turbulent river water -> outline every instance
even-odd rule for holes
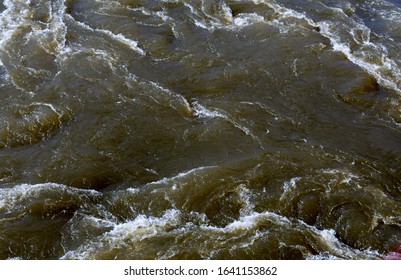
[[[0,6],[0,259],[382,259],[390,255],[401,244],[401,1],[367,0],[236,0],[3,0]]]

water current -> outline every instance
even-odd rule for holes
[[[148,0],[3,0],[0,6],[0,259],[386,259],[401,244],[401,1],[369,0]]]

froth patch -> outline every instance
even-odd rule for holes
[[[271,244],[273,252],[287,249],[302,252],[304,258],[315,259],[335,259],[339,258],[360,259],[368,259],[381,258],[377,252],[369,250],[362,251],[351,248],[337,239],[335,230],[329,229],[320,229],[307,225],[298,219],[291,219],[273,212],[253,212],[238,219],[223,227],[212,226],[208,224],[207,220],[202,219],[200,213],[192,213],[192,219],[177,209],[169,209],[159,217],[143,215],[139,215],[132,220],[122,223],[115,223],[112,229],[82,244],[78,247],[67,252],[61,259],[100,259],[123,258],[141,258],[145,257],[165,259],[172,258],[186,246],[191,245],[183,251],[201,258],[219,258],[221,252],[226,251],[239,256],[245,256],[262,242]],[[294,245],[292,240],[288,238],[289,231],[309,245]],[[169,242],[163,245],[165,250],[155,249],[160,242]],[[198,222],[192,221],[197,216]],[[203,241],[207,238],[207,242]]]
[[[77,20],[70,15],[68,13],[66,16],[75,23],[82,28],[83,28],[92,32],[100,33],[106,35],[110,38],[116,41],[125,45],[139,54],[144,56],[146,54],[145,50],[141,49],[138,44],[138,42],[134,40],[127,37],[120,33],[116,34],[106,29],[93,28],[85,23]]]
[[[96,238],[94,241],[89,241],[83,244],[76,249],[67,252],[61,259],[96,259],[100,256],[107,256],[111,252],[127,245],[127,243],[132,243],[153,237],[177,227],[180,223],[181,211],[174,209],[169,209],[161,217],[157,217],[141,215],[137,216],[134,220],[119,224],[115,222],[113,229]]]
[[[82,190],[69,187],[61,184],[51,183],[46,183],[42,184],[34,184],[36,185],[24,184],[18,185],[12,188],[8,188],[0,189],[0,211],[6,213],[18,213],[17,209],[29,208],[32,203],[38,202],[45,203],[48,205],[55,204],[59,201],[64,199],[71,198],[81,203],[86,199],[99,195],[98,192],[91,190]]]

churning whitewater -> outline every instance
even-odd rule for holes
[[[13,0],[0,1],[0,225],[0,259],[392,259],[401,251],[401,3],[397,0],[305,1],[283,0]]]

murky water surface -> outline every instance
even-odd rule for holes
[[[0,0],[0,259],[385,259],[401,243],[401,2],[397,0],[307,1],[281,0],[115,0]]]

